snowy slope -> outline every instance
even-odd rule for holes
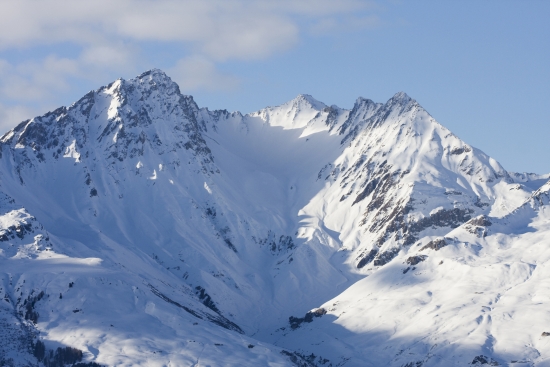
[[[201,108],[160,70],[152,70],[130,80],[121,79],[90,93],[72,105],[23,122],[1,138],[0,188],[3,192],[0,243],[0,267],[6,301],[2,306],[3,324],[16,325],[0,335],[7,342],[15,333],[21,337],[2,352],[21,366],[30,361],[36,340],[43,340],[49,349],[67,345],[84,351],[84,359],[108,365],[156,364],[191,365],[313,365],[410,362],[414,359],[394,359],[394,350],[431,335],[454,345],[439,354],[457,363],[478,354],[479,342],[466,343],[468,331],[438,332],[440,323],[419,321],[423,327],[396,342],[382,325],[365,316],[372,312],[387,316],[399,328],[416,328],[409,307],[437,287],[446,290],[444,323],[461,325],[461,314],[452,312],[463,299],[448,288],[460,273],[477,287],[471,270],[476,260],[469,254],[483,244],[459,247],[459,235],[453,235],[452,245],[436,252],[441,258],[454,245],[466,260],[442,263],[430,254],[420,266],[429,266],[434,276],[421,278],[404,263],[413,253],[427,254],[450,233],[490,233],[478,241],[509,235],[501,224],[498,233],[464,227],[481,214],[493,223],[518,222],[524,202],[544,201],[545,186],[533,194],[545,176],[509,174],[498,162],[460,140],[431,117],[415,100],[400,92],[383,105],[360,97],[351,111],[328,106],[304,94],[287,103],[248,114]],[[323,305],[330,312],[303,327],[290,328],[289,317],[302,318],[308,310]],[[530,209],[520,226],[524,234],[544,233],[546,227],[528,227],[542,209]],[[496,273],[503,284],[524,282],[530,269],[522,267],[516,273]],[[516,262],[524,241],[509,237],[518,251],[509,253]],[[502,265],[496,250],[487,255],[486,263]],[[374,302],[366,313],[364,302],[384,295],[384,301]],[[330,347],[312,342],[329,334]],[[24,318],[31,303],[39,317]],[[416,353],[419,361],[427,355],[421,342]],[[372,357],[365,350],[365,345],[372,345]]]
[[[296,328],[279,331],[276,342],[280,346],[289,346],[343,361],[350,366],[380,365],[397,366],[457,366],[481,364],[511,366],[515,364],[545,366],[550,364],[550,314],[547,307],[550,295],[550,246],[550,181],[535,193],[524,205],[503,218],[477,217],[447,234],[437,246],[425,247],[414,246],[390,265],[355,284],[340,295],[319,306],[326,310],[326,314]]]

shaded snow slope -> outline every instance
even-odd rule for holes
[[[12,331],[1,334],[4,340],[17,333],[21,345],[10,347],[7,356],[22,365],[33,358],[32,347],[39,338],[50,349],[68,345],[83,350],[85,359],[109,365],[164,364],[316,365],[401,363],[414,360],[392,357],[395,350],[413,344],[420,362],[429,346],[417,341],[431,335],[454,345],[439,352],[443,359],[463,361],[483,349],[482,337],[470,342],[463,327],[451,333],[437,331],[443,325],[435,322],[414,326],[412,306],[429,303],[424,293],[439,289],[446,322],[460,324],[462,313],[453,314],[463,297],[453,297],[450,285],[464,281],[475,288],[473,249],[484,244],[459,247],[454,235],[445,248],[441,239],[465,228],[479,217],[495,223],[516,222],[525,203],[540,201],[545,208],[545,186],[533,193],[543,176],[509,174],[498,162],[460,140],[431,117],[417,102],[401,91],[384,104],[359,97],[351,111],[326,105],[305,94],[287,103],[248,114],[201,108],[160,70],[152,70],[130,80],[121,79],[90,93],[72,105],[23,122],[1,138],[0,189],[5,193],[0,220],[0,268],[7,300],[1,313]],[[503,284],[523,282],[530,270],[522,267],[516,273],[493,272]],[[511,235],[503,229],[498,234],[478,227],[469,230],[484,241]],[[312,326],[293,328],[310,309],[323,305],[328,314],[306,317]],[[528,227],[541,210],[531,209],[521,225],[528,233],[543,233],[544,227]],[[427,270],[422,281],[406,260],[413,255]],[[501,264],[496,244],[488,254],[487,264]],[[406,331],[395,343],[389,324]],[[371,312],[381,317],[388,312],[388,325],[370,318]],[[35,307],[38,316],[29,318],[25,301]],[[442,246],[437,257],[427,253]],[[372,355],[362,350],[372,344]],[[27,232],[19,238],[17,228]]]

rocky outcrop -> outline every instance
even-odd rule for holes
[[[474,358],[470,364],[470,365],[475,366],[480,366],[484,365],[493,366],[499,366],[500,364],[496,361],[491,358],[484,355],[480,355],[475,357]]]
[[[419,250],[422,251],[423,251],[427,249],[432,249],[436,251],[437,251],[444,247],[448,245],[448,243],[445,238],[437,238],[439,239],[435,239],[429,242]]]
[[[364,266],[373,261],[376,256],[378,252],[378,249],[374,248],[375,249],[371,249],[368,253],[364,252],[360,254],[356,260],[359,259],[359,261],[356,266],[359,269],[363,268]]]
[[[291,329],[297,329],[303,323],[310,323],[312,322],[314,318],[320,317],[326,314],[328,312],[323,308],[318,308],[311,311],[307,312],[305,316],[301,318],[291,316],[289,317],[289,321]]]
[[[466,222],[466,224],[476,226],[486,226],[484,227],[490,226],[492,225],[491,221],[485,216],[483,215],[481,215],[477,217],[470,220]]]
[[[282,253],[286,253],[290,251],[296,247],[294,241],[292,237],[287,235],[276,235],[274,231],[269,230],[265,238],[258,239],[253,236],[253,240],[259,245],[268,249],[273,255],[277,255]]]
[[[416,265],[426,260],[428,256],[426,255],[416,255],[407,258],[406,263],[412,266]]]

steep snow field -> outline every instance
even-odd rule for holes
[[[484,364],[544,366],[549,363],[550,315],[545,309],[550,296],[548,277],[548,175],[509,173],[495,160],[465,143],[433,119],[417,102],[401,92],[384,104],[359,97],[351,111],[325,105],[308,95],[250,114],[202,109],[160,70],[152,70],[130,80],[119,80],[90,93],[71,105],[21,123],[0,139],[0,301],[0,365],[52,365],[56,348],[72,347],[82,351],[82,361],[110,365],[184,365],[417,366]],[[40,352],[41,341],[45,344],[46,358]]]

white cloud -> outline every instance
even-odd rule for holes
[[[52,54],[44,59],[37,61],[31,60],[14,66],[5,61],[1,62],[3,71],[0,81],[0,96],[5,99],[21,101],[31,101],[47,99],[49,94],[62,91],[66,91],[70,89],[70,85],[66,78],[70,76],[78,76],[80,72],[80,68],[77,61],[65,58],[58,58]]]
[[[248,59],[262,57],[290,46],[296,42],[298,28],[284,11],[266,11],[263,1],[231,0],[193,0],[179,1],[121,0],[115,1],[97,0],[93,2],[85,1],[74,1],[44,0],[40,1],[26,0],[10,1],[0,0],[0,47],[7,48],[28,46],[70,41],[80,45],[98,45],[112,38],[139,41],[183,42],[205,52],[211,57]]]
[[[14,127],[19,123],[32,117],[36,115],[36,110],[27,106],[22,105],[8,106],[0,104],[0,135],[2,135],[7,131]]]
[[[179,60],[173,68],[167,71],[173,80],[177,82],[182,93],[186,94],[190,91],[201,90],[232,90],[239,84],[239,80],[235,77],[231,75],[225,74],[217,70],[214,63],[203,57],[197,56],[191,57]]]
[[[220,71],[220,64],[232,60],[255,60],[265,58],[296,46],[300,40],[300,35],[305,29],[321,34],[356,25],[373,23],[367,14],[377,6],[374,2],[365,0],[212,0],[73,0],[0,0],[0,99],[30,106],[59,103],[57,95],[71,90],[76,80],[97,80],[140,72],[142,68],[153,66],[145,50],[152,44],[174,54],[173,59],[189,54],[167,71],[180,85],[183,91],[206,90],[231,90],[238,86],[239,78]],[[73,47],[73,54],[60,56],[52,50],[49,56],[32,57],[23,61],[15,61],[8,56],[12,50],[32,50],[36,46],[59,46],[67,43]],[[23,107],[14,108],[3,106],[3,116],[16,116],[24,111]]]
[[[183,42],[212,58],[223,60],[231,58],[240,59],[253,59],[267,56],[295,45],[299,34],[299,23],[296,16],[318,17],[335,16],[341,14],[353,14],[373,8],[373,2],[364,0],[341,0],[337,2],[330,0],[175,0],[97,0],[93,1],[27,0],[0,0],[0,47],[7,48],[69,41],[81,45],[98,45],[114,38],[139,41]]]
[[[309,29],[311,33],[317,36],[331,34],[339,32],[350,32],[359,31],[365,29],[371,29],[379,27],[383,24],[382,20],[376,15],[359,16],[351,15],[344,15],[346,16],[334,17],[329,17],[318,19],[313,23]]]
[[[331,0],[280,0],[278,1],[263,1],[263,6],[271,10],[277,9],[276,10],[285,12],[313,17],[335,16],[342,14],[351,14],[368,10],[378,9],[378,6],[375,1],[369,0],[341,0],[337,1]]]
[[[128,46],[123,44],[113,45],[115,44],[104,44],[100,45],[96,45],[85,48],[79,57],[79,61],[89,66],[100,67],[118,68],[127,66],[127,65],[132,64],[137,56],[138,52],[135,47]]]
[[[80,54],[74,58],[59,57],[55,54],[51,54],[41,59],[31,59],[15,65],[11,64],[6,60],[0,58],[0,97],[5,100],[30,102],[35,101],[46,102],[55,98],[58,93],[70,91],[74,79],[94,80],[103,79],[106,73],[111,74],[118,71],[126,71],[134,69],[138,53],[134,48],[120,45],[105,44],[84,48]]]

